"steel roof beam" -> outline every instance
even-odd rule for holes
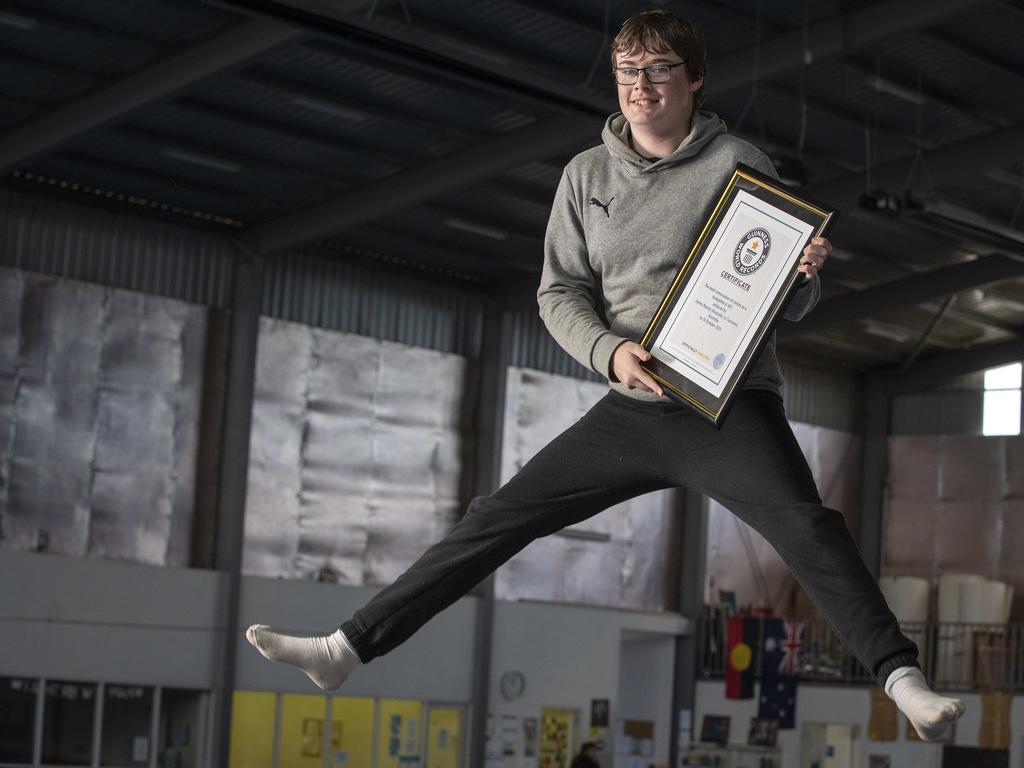
[[[1021,145],[1024,140],[1024,121],[1015,125],[971,137],[922,154],[922,160],[926,164],[932,183],[938,185],[993,168],[1005,165],[1020,154]],[[810,185],[803,190],[807,195],[843,209],[855,209],[865,188],[864,174],[856,174],[829,181]],[[885,164],[873,170],[874,186],[896,193],[901,193],[916,159],[913,155]]]
[[[541,122],[511,133],[491,138],[452,157],[445,157],[388,177],[305,210],[294,213],[242,233],[241,238],[248,247],[261,254],[286,250],[315,239],[324,238],[397,209],[423,202],[448,189],[473,184],[535,159],[578,147],[581,142],[599,135],[600,122],[594,117],[562,117]]]
[[[531,160],[578,148],[581,143],[595,138],[599,128],[590,118],[564,117],[533,125],[505,136],[490,139],[456,157],[439,160],[372,184],[359,194],[345,194],[316,207],[255,228],[244,239],[261,254],[285,249],[335,233],[403,206],[416,204],[453,186],[474,183]],[[555,99],[566,111],[591,115],[607,113],[609,99],[509,68],[467,51],[458,51],[437,37],[428,42],[446,44],[428,51],[414,26],[363,18],[319,0],[285,0],[262,5],[261,11],[282,14],[315,30],[318,22],[332,25],[326,31],[357,39],[363,46],[372,40],[393,45],[389,53],[396,57],[422,56],[435,65],[458,66],[460,75],[492,81],[496,88],[512,87],[549,101]],[[918,5],[880,9],[874,6],[811,25],[808,38],[813,55],[820,58],[867,44],[885,36],[933,24],[979,0],[935,0],[923,8]],[[803,64],[803,31],[798,31],[761,43],[759,76],[764,77]],[[748,84],[754,75],[752,52],[729,55],[715,64],[708,87],[722,90]]]
[[[998,78],[1004,78],[1016,81],[1018,88],[1024,88],[1024,76],[1018,68],[1011,67],[1001,61],[992,58],[990,54],[981,51],[972,45],[948,37],[933,30],[929,32],[921,32],[922,37],[929,42],[940,47],[947,53],[968,63],[985,69]]]
[[[833,17],[807,26],[806,43],[813,62],[824,58],[849,52],[890,36],[931,26],[942,21],[951,15],[981,4],[985,0],[931,0],[927,3],[877,3],[866,8]],[[757,56],[757,74],[760,79],[767,79],[804,64],[805,38],[802,28],[790,33],[762,41],[756,51],[750,48],[710,63],[707,89],[711,94],[747,85],[752,81]]]
[[[917,304],[967,289],[1024,275],[1024,262],[999,255],[962,263],[901,279],[822,302],[800,323],[783,323],[778,326],[778,338],[789,338],[816,332],[871,316],[895,308]]]
[[[299,32],[281,23],[256,20],[245,22],[226,32],[144,69],[138,73],[110,85],[11,131],[0,141],[0,171],[9,169],[57,148],[81,134],[109,123],[144,105],[166,97],[198,80],[236,65],[273,47],[297,39]]]
[[[901,375],[898,370],[887,368],[876,371],[884,383],[886,391],[891,395],[900,395],[932,388],[947,380],[979,371],[1024,360],[1024,338],[1015,338],[1007,341],[984,345],[965,350],[938,354],[918,360]]]

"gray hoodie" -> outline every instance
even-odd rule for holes
[[[629,124],[620,112],[609,117],[602,133],[603,144],[576,155],[565,168],[554,200],[545,238],[545,259],[538,296],[541,318],[556,341],[581,364],[607,378],[614,389],[639,400],[659,400],[657,395],[620,384],[610,369],[613,352],[624,340],[639,341],[738,161],[777,178],[776,171],[765,154],[747,142],[727,134],[724,122],[710,111],[696,113],[690,133],[672,154],[656,161],[642,156],[629,147]],[[774,333],[747,377],[743,388],[766,389],[781,394],[783,380],[776,356]],[[818,302],[821,283],[816,275],[799,288],[783,317],[798,321]]]

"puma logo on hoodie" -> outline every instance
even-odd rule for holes
[[[603,209],[607,217],[611,218],[608,209],[611,203],[614,199],[616,198],[612,197],[607,204],[603,204],[595,197],[590,197],[590,204],[597,206]]]

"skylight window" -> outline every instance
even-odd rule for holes
[[[1018,362],[1007,366],[986,370],[984,380],[985,387],[983,407],[983,434],[987,436],[1002,435],[1019,435],[1021,427],[1022,364]]]

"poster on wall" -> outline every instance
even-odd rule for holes
[[[462,726],[463,710],[458,707],[432,707],[429,714],[427,761],[426,768],[459,768],[463,751]]]
[[[574,721],[578,721],[578,711],[555,709],[545,709],[542,714],[539,768],[565,768],[572,756],[571,751],[575,742],[573,733]]]
[[[654,736],[654,729],[655,723],[651,721],[629,720],[619,720],[616,738],[616,753],[621,755],[644,756],[653,756]]]
[[[504,768],[504,761],[497,725],[497,717],[488,714],[486,722],[485,743],[485,768]]]
[[[591,702],[591,727],[589,740],[597,743],[603,751],[607,742],[608,736],[609,715],[610,703],[608,699],[593,699]]]
[[[513,715],[504,715],[501,719],[501,755],[506,758],[516,758],[519,753],[520,729],[518,717]]]
[[[422,761],[420,737],[420,729],[422,714],[422,703],[414,700],[385,700],[380,703],[380,727],[377,764],[379,768],[404,768],[421,765]]]
[[[523,729],[524,757],[529,758],[535,758],[537,755],[538,739],[538,722],[537,718],[523,718]]]

